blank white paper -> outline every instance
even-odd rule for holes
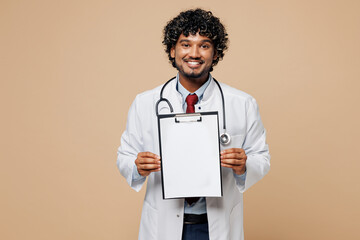
[[[185,122],[175,123],[175,117],[161,118],[160,123],[161,152],[163,181],[164,198],[201,197],[221,197],[221,177],[218,129],[218,119],[217,114],[201,115],[202,122]]]

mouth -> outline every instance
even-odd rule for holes
[[[203,61],[201,60],[191,60],[186,59],[184,60],[190,68],[194,68],[199,67],[202,63],[203,65]]]

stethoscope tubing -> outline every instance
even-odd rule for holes
[[[221,142],[225,145],[227,145],[230,141],[230,137],[226,132],[226,124],[225,105],[225,101],[223,92],[221,87],[218,81],[214,78],[213,79],[214,81],[217,85],[221,95],[222,101],[223,120],[223,127],[224,133],[220,136]],[[160,92],[160,98],[157,102],[155,107],[156,109],[156,115],[159,116],[158,109],[160,102],[165,101],[168,105],[170,109],[170,112],[173,113],[173,109],[172,105],[168,99],[163,97],[163,92],[165,88],[171,81],[175,79],[176,78],[171,78],[164,84]]]

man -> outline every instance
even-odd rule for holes
[[[249,95],[226,85],[220,84],[225,98],[226,119],[227,131],[231,138],[231,142],[225,147],[221,146],[221,160],[223,191],[223,198],[194,198],[163,200],[161,183],[158,130],[155,108],[156,103],[159,99],[161,86],[138,95],[130,108],[126,129],[121,138],[121,145],[118,151],[118,168],[132,188],[139,192],[147,177],[147,189],[142,212],[139,235],[139,239],[152,240],[193,240],[210,239],[214,240],[243,239],[243,192],[259,180],[270,170],[270,158],[266,139],[266,134],[260,118],[256,101]],[[222,101],[220,93],[210,73],[215,65],[222,59],[227,48],[227,33],[220,21],[209,12],[199,9],[182,12],[165,26],[163,44],[173,66],[178,70],[178,74],[164,89],[163,94],[172,104],[175,112],[218,111],[221,125],[222,115]],[[160,107],[161,113],[168,113],[169,109]]]

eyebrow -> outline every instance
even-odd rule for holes
[[[191,42],[191,41],[187,39],[183,39],[178,42],[180,43],[187,42]],[[204,39],[206,40],[202,40],[201,43],[207,42],[208,43],[212,44],[212,41],[210,40]]]

